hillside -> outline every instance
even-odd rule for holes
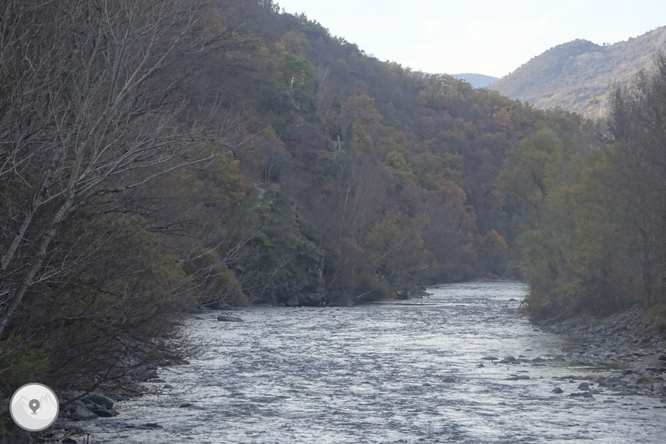
[[[463,73],[457,74],[450,75],[454,78],[465,81],[471,84],[475,88],[484,88],[498,80],[500,80],[496,77],[490,76],[482,74],[472,73]]]
[[[60,3],[14,0],[8,3],[0,65],[10,75],[0,76],[0,165],[0,251],[4,252],[0,274],[0,376],[4,384],[16,386],[39,377],[56,387],[99,387],[102,381],[125,380],[129,366],[187,352],[187,341],[178,335],[181,317],[193,308],[255,303],[294,306],[348,305],[407,295],[424,285],[492,276],[516,276],[520,246],[515,223],[518,205],[505,205],[495,187],[506,156],[537,131],[547,129],[585,143],[590,126],[579,116],[561,111],[541,111],[448,76],[428,75],[368,56],[363,50],[302,15],[284,14],[271,0],[203,2],[206,8],[182,8],[183,0],[172,0],[152,9],[153,2],[101,3],[99,9],[82,0]],[[57,12],[62,20],[46,20]]]
[[[666,49],[666,27],[661,27],[638,37],[611,45],[601,46],[585,40],[577,40],[557,46],[532,59],[508,75],[488,87],[513,99],[518,99],[543,109],[558,106],[568,110],[578,112],[588,117],[597,118],[607,108],[606,99],[609,86],[617,82],[622,83],[627,81],[641,69],[650,69],[653,65],[652,57],[656,51]]]

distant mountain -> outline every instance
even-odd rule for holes
[[[653,65],[652,56],[656,51],[666,49],[666,27],[660,27],[641,36],[611,45],[601,46],[586,40],[577,40],[557,46],[532,59],[508,75],[494,83],[489,88],[513,99],[519,99],[540,108],[548,108],[558,106],[591,117],[596,117],[605,112],[606,106],[605,99],[611,85],[617,82],[625,82],[642,69],[650,69]]]
[[[462,73],[460,74],[456,74],[450,75],[457,79],[463,80],[471,84],[475,88],[483,88],[493,83],[500,78],[481,74],[471,73]]]

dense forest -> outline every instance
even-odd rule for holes
[[[256,303],[283,305],[347,305],[406,295],[423,285],[489,277],[525,278],[532,288],[524,306],[534,318],[546,319],[581,312],[610,313],[642,299],[652,306],[663,300],[666,271],[663,130],[660,121],[666,102],[666,62],[659,58],[659,72],[615,93],[609,127],[559,109],[542,111],[448,76],[429,75],[374,58],[305,16],[285,14],[272,0],[168,1],[123,0],[118,2],[3,0],[0,22],[0,255],[0,385],[12,387],[37,379],[58,388],[92,389],[114,383],[123,384],[133,368],[160,357],[190,353],[190,345],[179,328],[183,316],[194,308]]]

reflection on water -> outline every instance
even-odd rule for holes
[[[427,299],[389,302],[348,308],[291,308],[249,307],[234,313],[245,319],[245,323],[223,323],[215,321],[212,312],[206,320],[193,319],[188,322],[194,334],[206,343],[206,354],[188,366],[165,369],[161,374],[173,388],[171,395],[143,397],[120,405],[121,417],[96,421],[92,436],[99,441],[111,443],[352,443],[540,443],[544,442],[609,443],[663,443],[666,430],[663,408],[657,399],[642,397],[619,398],[608,391],[589,399],[567,397],[578,385],[552,379],[569,374],[590,374],[598,370],[591,368],[569,368],[550,359],[568,346],[562,338],[539,331],[515,313],[526,289],[522,283],[483,282],[439,286],[429,290],[434,295]],[[524,360],[544,357],[545,363],[499,364],[482,358],[508,356]],[[149,422],[161,424],[162,430],[127,428]],[[557,396],[550,391],[559,384],[566,393]]]

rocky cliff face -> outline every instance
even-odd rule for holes
[[[666,27],[661,27],[638,37],[611,45],[602,46],[586,40],[575,40],[555,47],[532,59],[511,73],[488,87],[508,97],[521,100],[541,108],[560,107],[594,118],[603,116],[607,110],[606,97],[610,87],[617,82],[625,82],[642,69],[649,69],[653,68],[652,57],[655,52],[666,49]]]

